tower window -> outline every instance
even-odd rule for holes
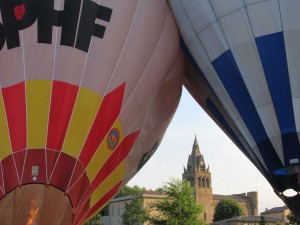
[[[201,187],[201,177],[198,177],[198,187]]]

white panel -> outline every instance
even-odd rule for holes
[[[260,59],[254,38],[245,9],[241,9],[221,19],[220,18],[220,23],[230,47],[231,50],[251,97],[256,108],[268,104],[272,104],[272,99],[270,95],[268,87],[260,60]],[[273,120],[264,120],[265,116],[263,110],[257,110],[267,134],[270,138],[275,149],[283,162],[282,151],[282,146],[281,139],[278,140],[273,136],[278,134],[280,130],[278,124],[277,119],[274,108],[268,111],[269,112],[269,116]]]
[[[284,164],[284,158],[282,142],[280,128],[279,129],[279,124],[277,122],[277,118],[275,113],[273,104],[272,103],[257,107],[257,111],[260,117],[263,122],[264,127],[270,140],[272,144],[283,164]]]
[[[219,21],[223,32],[230,47],[232,47],[236,46],[253,39],[252,36],[252,31],[245,8],[243,8],[227,16],[220,19]]]
[[[256,108],[265,130],[273,145],[283,163],[283,155],[282,142],[280,136],[280,130],[272,100],[268,87],[264,72],[262,67],[256,46],[254,40],[252,40],[231,49],[234,57],[250,95]],[[275,136],[280,138],[274,138]]]
[[[170,0],[169,2],[172,9],[172,11],[175,16],[176,22],[180,29],[180,32],[186,45],[188,46],[191,42],[197,38],[192,26],[191,25],[187,17],[186,16],[185,12],[182,7],[181,4],[180,0]]]
[[[198,37],[206,51],[211,61],[212,61],[228,50],[228,46],[222,31],[220,27],[218,22],[215,22],[199,35]]]
[[[246,6],[258,3],[263,2],[268,0],[244,0]]]
[[[185,12],[185,14],[188,18],[196,34],[198,34],[201,32],[212,23],[217,20],[216,19],[214,12],[213,12],[210,4],[209,1],[205,0],[200,0],[202,1],[196,0],[180,0],[180,1]]]
[[[218,18],[224,17],[225,16],[239,9],[244,7],[244,3],[243,0],[210,0],[210,2],[217,17]],[[199,0],[201,1],[203,0]]]
[[[247,7],[247,9],[251,23],[252,28],[254,33],[254,36],[257,37],[274,33],[282,31],[281,21],[279,7],[278,0],[271,0],[267,1],[264,1],[260,3],[251,5]]]
[[[258,53],[256,46],[254,41],[249,41],[241,45],[235,47],[231,49],[233,55],[240,71],[246,85],[248,89],[256,107],[270,103],[272,99],[270,95],[267,83],[261,62]]]
[[[235,107],[230,98],[212,65],[205,52],[198,40],[194,40],[189,47],[190,50],[197,63],[206,77],[207,81],[210,83],[213,90],[215,94],[216,94],[226,110],[238,128],[250,147],[255,150],[256,144],[254,140],[253,140],[252,136],[249,131]],[[254,150],[256,156],[262,160],[261,162],[264,164],[261,156],[259,152]],[[253,154],[250,151],[249,154]]]
[[[199,19],[196,23],[202,24],[197,26],[197,30],[207,27],[199,36],[199,40],[195,38],[194,33],[195,27],[192,28],[187,19],[184,12],[181,7],[179,0],[169,0],[170,3],[176,18],[178,24],[186,44],[197,63],[206,77],[212,88],[224,106],[243,136],[258,158],[264,163],[262,157],[257,149],[256,144],[251,135],[248,129],[241,118],[213,67],[211,61],[228,49],[227,41],[231,47],[239,45],[253,39],[250,34],[252,33],[245,8],[239,11],[235,11],[243,6],[242,1],[233,0],[233,1],[211,1],[213,5],[218,3],[222,6],[216,10],[219,14],[224,13],[223,15],[233,12],[232,14],[221,19],[220,20],[221,27],[216,23],[210,26],[208,26],[211,21],[208,19],[203,21]],[[187,4],[192,4],[189,2],[206,2],[206,0],[197,1],[193,0],[183,0],[181,1]],[[203,11],[202,18],[210,18],[210,12]],[[255,67],[256,72],[262,70],[261,67]],[[202,44],[205,44],[205,50],[202,45]],[[250,69],[245,67],[245,71]],[[239,33],[235,32],[239,29]],[[225,36],[221,33],[225,32]],[[205,15],[207,12],[209,15]]]
[[[293,106],[296,128],[298,135],[300,141],[299,133],[300,129],[300,99],[299,101],[300,95],[300,75],[299,77],[300,71],[300,47],[299,43],[300,39],[300,0],[290,0],[288,1],[280,1],[282,20],[284,35],[286,54],[288,65],[289,76],[293,101]]]
[[[279,0],[281,13],[283,28],[284,31],[289,30],[300,30],[300,22],[299,24],[300,18],[300,1],[298,0]]]

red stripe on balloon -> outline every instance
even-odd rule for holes
[[[24,82],[2,89],[3,98],[5,107],[8,125],[11,142],[13,152],[16,152],[26,148],[26,106],[25,87],[25,83]]]
[[[2,160],[3,177],[4,183],[4,188],[6,193],[8,193],[13,190],[13,189],[19,185],[19,181],[18,176],[16,169],[14,160],[12,155],[9,155],[9,156]]]
[[[48,130],[47,143],[47,148],[55,150],[61,150],[65,137],[66,133],[70,120],[74,105],[77,95],[79,87],[77,86],[58,81],[53,81],[52,93],[50,110]]]
[[[92,188],[92,192],[106,179],[120,163],[126,158],[129,153],[139,134],[139,131],[136,132],[131,134],[125,137],[125,138],[122,142],[112,154],[111,157],[107,160],[94,179],[91,184]]]
[[[110,200],[118,191],[122,183],[122,181],[116,185],[100,199],[91,209],[89,209],[88,213],[83,216],[78,218],[82,218],[79,222],[74,224],[79,224],[83,222],[93,215],[96,212]]]
[[[103,101],[98,111],[93,124],[86,141],[84,145],[83,149],[79,157],[80,160],[83,164],[86,167],[99,146],[117,118],[120,113],[125,87],[125,83],[124,83],[104,97]]]

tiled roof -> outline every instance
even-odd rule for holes
[[[289,208],[287,206],[283,206],[281,207],[275,207],[271,209],[267,210],[266,211],[261,213],[262,214],[271,213],[282,212],[287,209]]]
[[[215,222],[210,225],[225,224],[227,224],[227,222],[235,222],[239,221],[246,222],[258,222],[262,219],[261,218],[260,216],[237,216],[239,217],[235,217],[228,219],[224,220]],[[282,220],[283,219],[273,218],[265,217],[266,222],[281,222]]]

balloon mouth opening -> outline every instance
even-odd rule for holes
[[[19,225],[19,224],[30,225],[35,225],[50,224],[52,220],[58,225],[71,225],[72,221],[73,208],[70,200],[68,196],[61,190],[52,186],[48,186],[43,184],[27,184],[25,185],[19,186],[14,189],[3,197],[0,201],[0,212],[1,224]],[[63,212],[63,215],[60,214]]]
[[[298,195],[299,193],[293,189],[287,189],[279,194],[283,195],[285,197],[294,197]]]

